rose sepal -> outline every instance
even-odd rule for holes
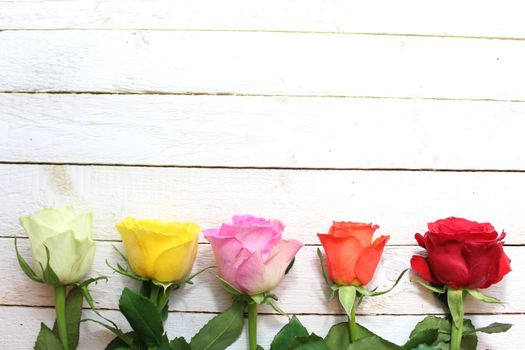
[[[446,292],[448,290],[447,289],[445,285],[441,286],[435,286],[429,283],[425,280],[416,275],[414,275],[410,280],[411,282],[416,283],[417,283],[428,290],[438,294],[442,294]]]
[[[466,289],[467,293],[469,294],[476,299],[483,302],[491,304],[501,304],[501,305],[505,304],[504,302],[494,297],[488,296],[482,293],[477,289]]]
[[[409,270],[405,268],[399,275],[394,283],[389,289],[382,291],[376,291],[377,287],[371,290],[366,289],[363,285],[353,286],[356,290],[358,292],[357,297],[370,296],[372,297],[386,294],[395,288],[405,274]],[[335,294],[341,287],[351,287],[346,285],[340,285],[331,282],[328,276],[327,269],[325,263],[325,259],[323,254],[318,247],[317,254],[321,265],[323,277],[326,284],[330,287],[331,293],[328,299],[332,300],[335,296]]]
[[[217,275],[216,277],[220,282],[223,288],[230,294],[235,298],[239,299],[244,301],[247,305],[252,302],[258,305],[265,304],[270,306],[273,310],[282,315],[290,318],[290,316],[277,305],[278,297],[274,294],[269,292],[265,292],[253,295],[249,295],[242,292],[237,289],[224,279]]]
[[[124,261],[126,262],[127,268],[118,263],[117,263],[116,267],[112,266],[106,259],[106,265],[113,270],[113,271],[122,275],[141,282],[150,281],[155,285],[163,288],[165,292],[169,289],[176,287],[175,290],[181,287],[185,284],[194,285],[193,279],[205,271],[216,267],[214,266],[210,266],[202,269],[195,273],[191,275],[187,278],[180,281],[170,282],[162,282],[151,279],[145,278],[135,273],[129,266],[129,262],[127,258],[117,247],[113,245],[113,248]]]

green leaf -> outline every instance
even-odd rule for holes
[[[429,283],[418,276],[413,276],[411,279],[411,281],[419,284],[425,288],[433,292],[438,294],[442,294],[445,293],[446,289],[446,287],[444,286],[440,287],[434,286]]]
[[[244,325],[244,311],[246,304],[235,299],[232,306],[210,320],[191,340],[190,345],[192,349],[207,350],[223,350],[235,342],[240,335]]]
[[[161,313],[153,302],[145,297],[130,290],[129,288],[125,288],[123,291],[119,301],[119,307],[122,313],[126,318],[138,337],[148,346],[160,346],[164,332]]]
[[[477,332],[481,332],[490,334],[495,333],[502,333],[508,331],[512,326],[512,324],[502,323],[495,322],[485,327],[475,329],[471,331],[465,332],[462,333],[465,334],[463,335]]]
[[[411,335],[410,339],[407,342],[403,347],[404,349],[409,350],[416,348],[420,345],[432,345],[437,339],[439,334],[437,329],[427,329],[423,330]]]
[[[467,319],[464,320],[461,347],[464,350],[476,350],[477,348],[478,341],[477,336],[476,334],[472,332],[475,328],[471,321]]]
[[[331,350],[337,350],[346,349],[350,344],[349,340],[350,336],[347,322],[341,322],[331,327],[325,339],[326,343]],[[374,334],[366,328],[356,323],[357,329],[356,339],[360,339],[372,336],[374,336]]]
[[[449,288],[447,294],[447,301],[451,314],[454,323],[458,328],[461,321],[464,317],[464,292],[462,289],[456,290]]]
[[[339,296],[339,300],[345,311],[348,316],[351,317],[351,313],[355,302],[356,300],[356,288],[353,286],[341,286],[338,291]]]
[[[66,326],[68,338],[68,342],[69,350],[74,350],[77,348],[79,341],[79,328],[81,319],[82,311],[83,297],[82,293],[81,288],[77,287],[73,287],[69,293],[66,299],[65,310],[66,316]],[[57,322],[55,321],[53,328],[53,332],[57,334]]]
[[[15,249],[17,257],[18,262],[21,268],[26,275],[32,280],[43,284],[43,280],[39,277],[36,274],[25,260],[20,254],[17,245],[17,238],[15,238],[14,241]]]
[[[243,293],[238,290],[228,282],[217,275],[217,278],[221,283],[224,289],[229,293],[235,296],[239,296],[243,294]]]
[[[328,276],[327,270],[326,268],[324,256],[320,249],[321,248],[317,248],[317,254],[320,261],[322,272],[325,282],[325,283],[329,286],[333,285]]]
[[[133,338],[136,335],[132,332],[126,333],[122,332],[119,328],[110,326],[104,323],[94,319],[84,319],[80,322],[88,321],[96,323],[102,326],[110,331],[123,341],[130,349],[137,349],[134,345]]]
[[[487,303],[496,304],[503,304],[503,302],[496,298],[488,296],[485,295],[478,290],[477,289],[475,290],[467,290],[468,293],[476,299],[483,302]]]
[[[256,350],[264,350],[264,348],[262,346],[258,345],[257,344]]]
[[[41,323],[41,327],[33,350],[64,350],[59,338],[56,334],[52,331],[43,323]]]
[[[293,342],[289,346],[286,350],[330,350],[323,338],[319,337],[313,333],[308,336],[298,337],[294,338]]]
[[[287,324],[283,327],[281,329],[274,338],[272,342],[270,350],[276,350],[287,349],[288,347],[293,341],[295,337],[302,337],[310,335],[307,330],[294,315]]]
[[[43,271],[43,279],[45,282],[54,286],[61,286],[62,284],[58,277],[51,267],[50,264],[50,253],[48,248],[44,245],[45,250],[47,259],[46,266],[45,268],[40,264]]]
[[[328,347],[332,350],[336,350],[347,349],[350,343],[349,340],[349,333],[348,326],[347,322],[342,322],[332,326],[326,336],[325,341]]]
[[[373,335],[368,337],[362,338],[354,342],[349,345],[348,350],[372,350],[370,349],[377,350],[403,350],[403,348],[380,337],[376,335]]]
[[[414,330],[411,333],[409,338],[411,339],[417,336],[419,333],[434,329],[438,332],[438,335],[434,343],[434,344],[443,343],[447,343],[450,341],[451,323],[447,318],[443,318],[435,316],[427,316],[415,326]]]
[[[186,338],[181,337],[177,337],[170,342],[170,350],[192,350],[190,346],[185,339]]]
[[[127,349],[131,349],[126,342],[122,340],[119,336],[117,336],[106,346],[104,350],[112,350]],[[131,332],[126,334],[129,335],[127,336],[133,337],[135,333]]]

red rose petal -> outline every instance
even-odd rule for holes
[[[426,280],[432,283],[437,285],[440,284],[433,276],[427,261],[424,257],[417,255],[413,255],[410,262],[413,270],[414,270],[422,277]]]

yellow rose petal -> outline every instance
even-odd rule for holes
[[[155,262],[153,275],[155,280],[162,282],[172,282],[180,280],[189,273],[196,257],[198,245],[198,239],[196,235],[194,240],[190,241],[167,250],[159,256]]]

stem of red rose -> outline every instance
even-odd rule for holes
[[[68,342],[67,325],[65,309],[66,297],[66,286],[55,286],[54,289],[55,302],[56,318],[57,326],[58,330],[59,338],[64,349],[68,350]]]
[[[350,338],[350,343],[356,342],[357,338],[357,325],[355,319],[355,315],[357,304],[357,300],[356,300],[353,305],[351,312],[351,314],[348,321],[349,332]]]
[[[452,315],[452,328],[450,346],[450,350],[460,350],[461,348],[462,333],[463,329],[464,313],[464,295],[463,290],[456,290],[449,288],[447,294],[448,305]]]
[[[257,303],[253,302],[252,302],[248,304],[248,322],[249,344],[249,349],[252,350],[256,350],[257,346]]]

